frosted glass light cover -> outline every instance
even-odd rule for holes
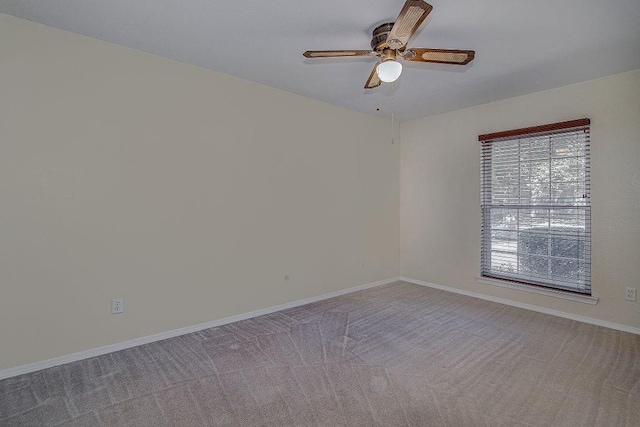
[[[396,81],[399,77],[402,71],[402,66],[399,62],[392,60],[387,61],[383,62],[377,66],[377,73],[380,80],[387,83]]]

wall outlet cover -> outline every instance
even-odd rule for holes
[[[630,288],[628,287],[624,289],[626,290],[625,294],[625,300],[632,301],[636,301],[637,295],[637,289],[635,288]]]
[[[119,314],[124,312],[124,303],[123,298],[113,298],[112,301],[112,314]]]

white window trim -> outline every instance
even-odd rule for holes
[[[493,278],[479,276],[475,278],[479,284],[480,283],[512,289],[524,291],[558,298],[592,305],[596,305],[600,301],[598,297],[573,293],[555,289],[539,287],[502,280]]]

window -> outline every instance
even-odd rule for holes
[[[481,277],[507,280],[523,284],[547,287],[591,295],[591,276],[590,255],[591,249],[590,214],[590,127],[588,118],[572,121],[478,136],[482,146],[482,226]]]

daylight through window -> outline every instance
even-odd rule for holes
[[[481,273],[483,277],[502,279],[538,286],[549,287],[591,295],[590,166],[590,131],[588,118],[573,121],[478,136],[482,146],[482,232]]]

